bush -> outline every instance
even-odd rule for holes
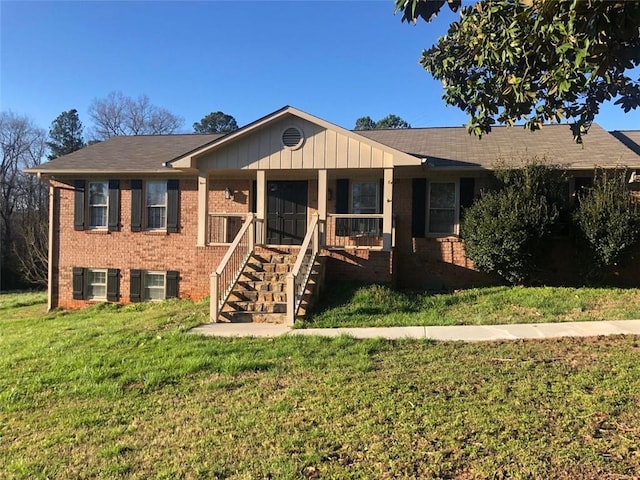
[[[616,265],[629,249],[638,244],[640,237],[640,216],[630,194],[626,180],[626,170],[622,169],[609,170],[597,169],[595,174],[593,188],[580,198],[580,204],[574,215],[574,220],[593,255],[595,262],[595,267],[611,267]]]
[[[523,283],[530,279],[533,271],[543,252],[545,240],[558,216],[558,202],[563,176],[557,167],[538,163],[534,160],[519,169],[500,170],[495,173],[500,185],[498,190],[485,193],[466,211],[462,223],[462,235],[465,240],[465,249],[467,257],[471,259],[479,270],[488,273],[496,273],[511,284]]]

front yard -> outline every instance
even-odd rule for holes
[[[352,327],[462,325],[479,325],[606,320],[640,319],[640,289],[541,287],[495,287],[464,290],[453,293],[407,293],[395,291],[380,285],[330,286],[324,293],[320,303],[307,320],[299,323],[297,327]]]
[[[0,478],[227,478],[231,479],[302,478],[634,478],[640,468],[640,337],[617,337],[475,344],[289,337],[273,339],[235,339],[207,338],[186,334],[188,328],[206,320],[207,305],[180,301],[122,307],[99,305],[83,311],[45,314],[42,294],[0,295]]]

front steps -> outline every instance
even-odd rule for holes
[[[243,270],[219,316],[218,321],[227,322],[286,323],[287,299],[287,277],[296,260],[298,249],[257,247]],[[322,264],[317,257],[298,316],[303,316],[318,292],[322,271]]]

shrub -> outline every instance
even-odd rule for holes
[[[558,167],[542,164],[534,160],[527,163],[520,169],[497,170],[496,176],[500,185],[497,190],[484,193],[465,213],[462,223],[462,235],[465,240],[465,248],[466,254],[480,271],[497,274],[510,283],[515,284],[528,281],[544,249],[544,241],[558,217],[558,202],[561,183],[564,177]]]
[[[629,249],[638,243],[640,239],[640,215],[630,194],[626,180],[626,170],[622,169],[609,170],[601,169],[596,169],[593,187],[584,195],[579,198],[579,206],[574,215],[574,220],[593,255],[595,262],[595,267],[608,267],[615,266]]]

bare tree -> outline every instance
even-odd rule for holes
[[[163,134],[175,133],[183,124],[183,119],[164,108],[153,105],[147,95],[142,95],[135,99],[124,95],[120,92],[112,92],[102,99],[94,99],[89,108],[89,115],[94,124],[92,132],[93,140],[101,141],[115,136],[128,135]]]
[[[30,214],[30,210],[35,208],[44,210],[39,214],[44,216],[44,224],[46,230],[47,208],[46,194],[37,180],[23,173],[22,169],[38,165],[44,156],[46,147],[46,133],[43,129],[36,127],[29,118],[9,112],[0,112],[0,145],[2,152],[0,163],[0,268],[5,274],[2,279],[6,285],[17,286],[20,282],[16,281],[19,274],[20,262],[18,256],[26,253],[24,248],[18,248],[19,238],[18,217],[25,221]],[[44,254],[46,258],[46,238],[45,234],[44,243]],[[29,195],[36,195],[32,199]],[[5,278],[8,273],[11,277]]]

